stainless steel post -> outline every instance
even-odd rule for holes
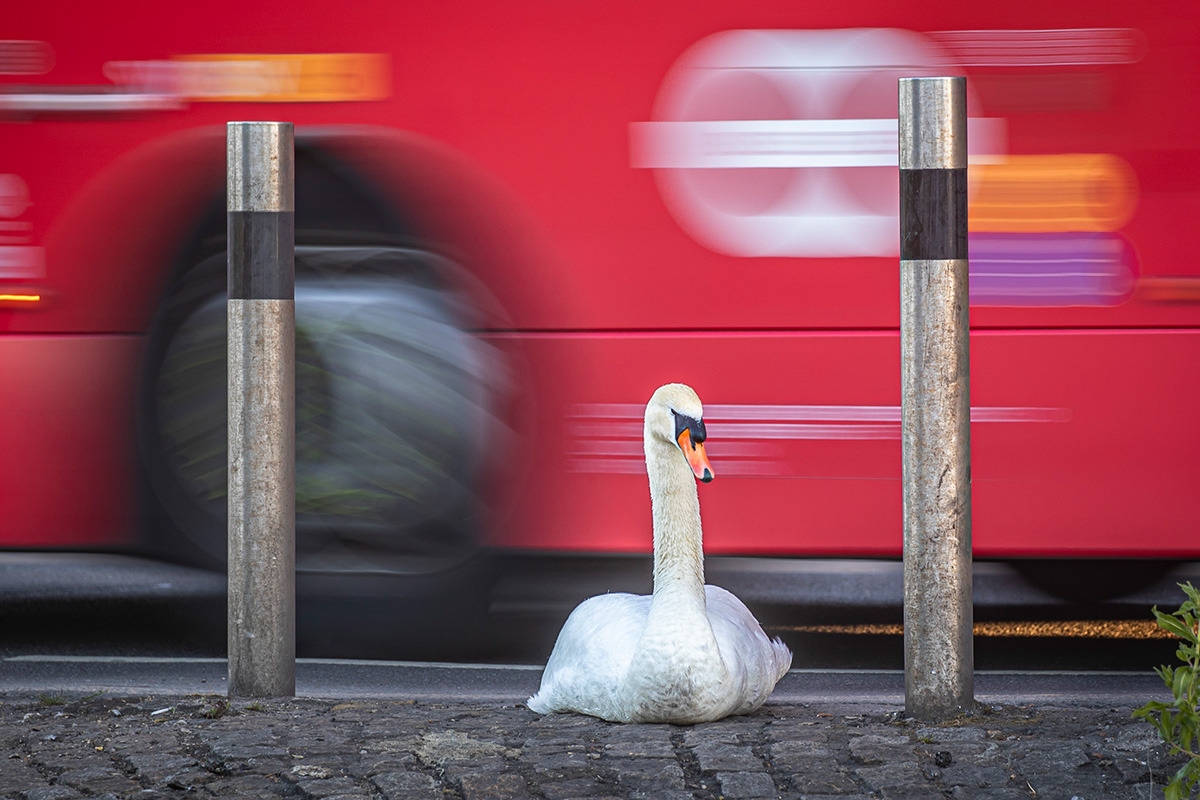
[[[229,122],[227,130],[228,312],[228,689],[229,697],[273,697],[295,695],[295,616],[294,205],[294,163],[293,124],[277,122]]]
[[[921,719],[941,719],[973,706],[972,576],[968,327],[967,168],[965,78],[905,78],[899,81],[899,139],[901,260],[902,443],[903,452],[905,697],[907,713]]]

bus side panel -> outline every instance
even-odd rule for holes
[[[133,390],[142,337],[126,336],[0,336],[0,373],[9,376],[4,383],[5,402],[0,418],[0,474],[5,482],[0,493],[0,545],[7,547],[113,547],[131,543],[136,531],[134,523],[136,462],[133,450]]]
[[[681,380],[694,386],[705,403],[709,454],[718,479],[700,489],[707,553],[900,556],[902,527],[898,333],[597,336],[593,335],[530,337],[524,345],[531,358],[550,357],[593,365],[577,386],[540,386],[542,424],[559,426],[544,433],[555,453],[538,458],[527,494],[503,543],[524,548],[629,552],[650,549],[650,512],[641,445],[641,414],[648,396],[662,383]],[[1002,332],[978,331],[971,337],[974,542],[976,556],[1170,556],[1196,553],[1194,523],[1200,516],[1200,496],[1194,490],[1200,425],[1191,400],[1200,392],[1200,375],[1184,366],[1200,360],[1200,332]]]

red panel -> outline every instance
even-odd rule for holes
[[[514,204],[538,223],[556,266],[592,304],[519,310],[513,324],[526,329],[623,330],[886,328],[897,325],[895,264],[890,258],[738,258],[708,249],[686,233],[664,203],[659,173],[631,167],[630,125],[653,120],[671,66],[691,47],[714,33],[730,30],[900,29],[936,42],[939,30],[1126,29],[1141,48],[1126,60],[1025,66],[972,64],[959,68],[972,82],[978,114],[1003,122],[1013,154],[1113,153],[1133,168],[1137,183],[1134,216],[1120,229],[1137,252],[1142,276],[1196,276],[1200,162],[1200,108],[1176,100],[1193,95],[1200,62],[1200,7],[1188,5],[1166,12],[1121,2],[1006,4],[1003,14],[968,4],[953,9],[935,1],[800,9],[793,3],[653,3],[617,15],[604,3],[438,4],[354,4],[330,18],[327,7],[277,9],[221,0],[196,9],[147,13],[141,4],[76,6],[67,14],[34,3],[17,3],[6,16],[6,37],[47,40],[55,50],[55,67],[45,76],[0,76],[0,88],[9,85],[112,87],[103,66],[111,61],[145,61],[192,53],[379,52],[392,59],[392,97],[385,102],[265,104],[189,103],[180,110],[137,115],[39,119],[30,125],[0,123],[0,174],[18,174],[30,187],[34,243],[48,246],[48,282],[66,303],[83,303],[129,259],[155,256],[165,203],[186,216],[197,183],[212,182],[212,163],[185,159],[174,165],[124,157],[172,132],[224,124],[230,118],[288,118],[300,126],[370,124],[411,131],[441,142],[502,182]],[[1119,307],[980,308],[975,323],[989,328],[1196,325],[1197,302],[1147,287]],[[75,309],[69,317],[23,317],[10,323],[23,330],[135,330],[147,317],[150,294],[138,291],[97,313]],[[822,203],[856,190],[855,178],[846,171],[820,194]],[[862,112],[863,92],[835,93],[827,101]],[[685,278],[694,291],[687,305],[661,303]],[[70,246],[80,233],[106,244],[112,253]],[[150,197],[145,204],[130,200],[137,189]],[[151,238],[131,246],[127,237]]]
[[[837,35],[846,29],[890,29],[887,35],[935,41],[946,31],[1114,30],[1137,45],[1129,55],[1059,63],[949,65],[970,79],[975,113],[1004,123],[1009,155],[1113,155],[1133,171],[1133,215],[1103,231],[1136,257],[1138,275],[1130,299],[1111,307],[982,305],[972,309],[975,405],[987,411],[974,426],[977,554],[1198,554],[1190,532],[1197,515],[1197,331],[1200,325],[1200,105],[1191,102],[1200,70],[1200,6],[1018,0],[1001,6],[930,1],[843,4],[652,2],[614,12],[609,3],[353,3],[336,9],[302,0],[287,7],[219,0],[196,5],[119,2],[65,6],[19,0],[5,8],[5,39],[46,40],[54,50],[54,67],[44,75],[0,75],[0,91],[113,89],[105,64],[209,53],[383,52],[392,60],[392,96],[381,102],[246,104],[191,102],[161,113],[0,118],[0,201],[0,246],[45,248],[46,275],[27,282],[0,275],[0,288],[33,282],[51,298],[33,311],[0,307],[0,363],[6,375],[0,405],[0,530],[7,545],[85,545],[119,542],[130,534],[133,393],[137,349],[178,242],[221,188],[220,130],[228,119],[290,119],[305,133],[321,127],[330,144],[466,261],[508,307],[508,343],[527,357],[535,381],[526,398],[532,457],[516,456],[504,542],[515,546],[596,550],[646,549],[649,530],[645,478],[630,472],[580,472],[601,457],[628,471],[630,441],[597,444],[584,465],[574,449],[581,403],[642,404],[664,380],[686,379],[715,407],[818,406],[840,409],[836,425],[868,424],[863,407],[893,408],[898,399],[898,268],[891,256],[742,257],[707,247],[663,195],[664,171],[632,166],[631,125],[658,120],[673,64],[706,37],[737,29]],[[721,439],[718,413],[711,448],[718,481],[701,489],[710,551],[895,555],[900,543],[899,440],[887,437]],[[799,105],[826,103],[812,115],[867,114],[864,93],[817,87],[787,98],[777,116],[802,118]],[[861,175],[841,172],[809,200],[821,206],[861,191]],[[732,168],[713,182],[740,203],[756,199]],[[391,128],[386,146],[363,148],[352,127]],[[765,116],[748,107],[706,106],[717,121]],[[1019,408],[1047,409],[1040,421],[987,421]],[[894,76],[880,65],[860,70],[885,89]],[[27,186],[29,206],[11,201],[11,186]]]
[[[516,515],[507,543],[523,547],[621,551],[649,549],[649,494],[638,453],[640,408],[659,384],[678,379],[696,387],[708,410],[709,454],[718,478],[700,490],[708,552],[825,555],[899,555],[902,535],[899,433],[899,341],[894,333],[838,335],[626,336],[538,337],[525,342],[531,358],[551,357],[588,366],[577,385],[542,386],[542,422],[552,450],[531,465],[530,493]],[[974,548],[977,556],[1087,554],[1200,555],[1193,525],[1200,512],[1200,494],[1193,490],[1200,472],[1192,455],[1200,448],[1200,420],[1194,410],[1200,376],[1185,366],[1200,359],[1200,332],[1063,333],[978,333],[972,336]],[[736,427],[752,416],[759,409],[758,424],[809,426],[804,438],[765,438]],[[577,404],[619,404],[623,418],[604,417],[606,410]],[[720,408],[744,407],[733,416]]]
[[[0,411],[0,470],[4,487],[0,494],[0,547],[106,547],[127,543],[133,538],[134,468],[132,409],[135,370],[141,347],[140,337],[78,337],[0,336],[0,371],[4,376],[4,403]]]

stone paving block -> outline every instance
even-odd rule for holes
[[[506,769],[507,763],[504,759],[492,757],[469,761],[461,761],[457,760],[444,762],[440,767],[445,780],[451,783],[457,783],[463,776],[475,774],[499,774]]]
[[[383,773],[392,773],[408,771],[419,771],[419,759],[412,753],[394,754],[368,754],[360,757],[360,761],[355,769],[356,774],[361,774],[368,777]]]
[[[331,778],[338,774],[338,770],[320,763],[302,762],[291,767],[290,771],[283,775],[284,779],[294,782],[299,782],[303,780],[324,779]]]
[[[711,744],[722,744],[735,745],[740,743],[740,736],[749,732],[733,724],[737,717],[730,717],[716,723],[705,723],[682,729],[685,746],[692,747]]]
[[[485,740],[474,737],[460,731],[448,730],[428,733],[422,736],[416,748],[416,755],[426,764],[436,765],[449,761],[466,761],[489,757],[516,757],[520,752],[499,742]]]
[[[293,793],[292,784],[276,780],[264,775],[239,775],[225,778],[206,787],[207,791],[218,797],[245,798],[268,798],[282,796]]]
[[[960,760],[942,769],[942,783],[949,787],[962,786],[977,789],[1000,786],[1004,786],[1009,780],[1010,773],[1001,767],[993,765],[980,765]]]
[[[431,777],[419,772],[402,771],[374,775],[370,780],[386,800],[440,800],[443,795],[440,785]]]
[[[88,794],[119,793],[141,788],[139,784],[131,780],[123,774],[110,766],[85,768],[64,771],[59,777],[59,783],[80,790],[86,790]]]
[[[1012,763],[1020,775],[1032,782],[1045,776],[1074,776],[1078,771],[1090,765],[1089,755],[1080,742],[1047,741],[1042,743],[1038,748],[1026,752]]]
[[[695,756],[702,771],[721,771],[732,772],[765,771],[766,767],[758,757],[754,755],[750,747],[725,744],[720,742],[712,742],[693,747],[692,752]]]
[[[868,786],[881,793],[885,797],[902,797],[906,791],[914,792],[914,797],[925,797],[925,790],[929,790],[931,796],[942,796],[941,790],[936,788],[912,761],[873,766],[858,767],[854,773]]]
[[[649,797],[654,797],[656,792],[665,793],[683,791],[685,787],[684,772],[677,763],[656,759],[639,760],[630,759],[623,761],[617,775],[618,781],[629,790],[631,796],[640,794]]]
[[[351,733],[346,731],[324,729],[319,731],[301,732],[296,735],[290,735],[287,740],[287,749],[303,752],[310,755],[333,754],[343,754],[351,751]]]
[[[826,742],[827,738],[826,726],[820,722],[797,720],[781,720],[772,723],[766,727],[766,732],[775,742],[800,741]]]
[[[940,726],[925,726],[917,728],[914,732],[914,736],[918,741],[931,740],[938,743],[957,742],[981,742],[984,738],[984,732],[981,728]]]
[[[769,750],[772,762],[776,767],[796,771],[801,771],[812,766],[813,762],[829,760],[834,757],[832,748],[824,741],[805,741],[791,741],[775,742],[770,745]]]
[[[325,778],[304,779],[298,782],[297,787],[301,796],[309,800],[319,800],[337,795],[356,794],[358,790],[353,779],[349,777],[331,777]]]
[[[684,790],[656,789],[634,789],[626,796],[626,800],[695,800],[695,796],[692,792]]]
[[[949,791],[949,797],[953,800],[1032,800],[1028,790],[1023,790],[1012,787],[980,787],[954,786]]]
[[[219,779],[217,775],[201,767],[191,767],[166,777],[160,782],[160,786],[167,789],[190,791]]]
[[[598,738],[606,756],[613,756],[643,758],[675,758],[674,748],[670,740],[671,730],[666,726],[613,726],[601,732]]]
[[[555,782],[544,782],[538,788],[547,800],[575,800],[575,798],[590,798],[612,791],[613,787],[600,781],[598,776]]]
[[[919,725],[862,704],[769,708],[769,712],[690,728],[659,725],[623,726],[585,718],[542,718],[512,705],[467,703],[433,706],[362,701],[340,707],[327,700],[275,700],[210,721],[198,715],[208,701],[185,698],[97,701],[84,710],[51,717],[33,699],[0,705],[0,757],[17,756],[0,763],[0,799],[14,800],[87,797],[91,800],[176,800],[183,798],[316,798],[326,800],[444,800],[448,793],[465,800],[489,798],[696,800],[691,796],[735,800],[823,798],[843,800],[948,797],[958,800],[1009,800],[1032,797],[1092,800],[1145,800],[1152,768],[1158,791],[1174,768],[1148,758],[1163,759],[1150,727],[1128,721],[1129,709],[996,708],[947,726]],[[83,786],[112,779],[132,788]],[[66,776],[81,788],[46,783]],[[173,711],[151,718],[151,712],[166,707]]]
[[[56,786],[52,787],[32,788],[17,795],[21,800],[75,800],[83,796],[70,787]]]
[[[265,756],[272,757],[287,757],[288,753],[281,745],[278,738],[269,730],[235,730],[207,729],[200,732],[201,741],[208,746],[217,758],[232,761],[244,761]]]
[[[558,752],[546,755],[529,754],[529,758],[538,774],[551,778],[579,777],[595,770],[598,757],[581,749],[579,750]]]
[[[519,776],[507,774],[499,775],[491,775],[487,774],[477,775],[464,775],[459,783],[465,800],[525,800],[530,797],[525,780]]]
[[[853,776],[845,769],[839,766],[835,761],[814,761],[801,770],[786,769],[777,771],[777,777],[780,783],[787,785],[806,796],[811,795],[833,795],[858,793],[860,789]]]
[[[852,737],[849,744],[850,753],[856,758],[868,764],[877,763],[889,763],[897,761],[911,761],[914,757],[914,747],[907,736],[888,736],[873,734]]]
[[[627,742],[609,742],[604,744],[605,757],[620,758],[633,758],[642,759],[646,758],[675,759],[675,753],[674,748],[669,740],[651,740],[642,742],[631,741]]]
[[[769,775],[759,772],[722,772],[717,774],[717,779],[723,796],[732,800],[740,800],[754,798],[776,798],[777,790],[774,782]]]
[[[169,753],[160,753],[146,752],[144,753],[130,753],[123,756],[133,768],[135,776],[154,784],[159,783],[189,767],[197,766],[198,762],[193,757]]]
[[[17,793],[45,783],[44,779],[35,767],[21,758],[9,758],[0,762],[0,796],[4,796]],[[0,750],[0,759],[4,758],[4,754]]]

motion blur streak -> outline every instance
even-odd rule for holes
[[[1125,28],[1083,28],[1050,30],[975,30],[932,32],[928,35],[948,52],[948,64],[959,66],[1003,66],[1012,67],[1125,64],[1138,62],[1146,53],[1145,35],[1136,30]]]
[[[1136,251],[1122,234],[1098,233],[1021,234],[996,233],[970,235],[970,303],[975,306],[1111,306],[1127,301],[1134,290],[1138,269]]]
[[[975,167],[975,193],[969,209],[971,230],[1044,233],[1070,231],[1113,231],[1121,228],[1132,217],[1137,201],[1137,182],[1133,171],[1123,159],[1110,154],[1065,154],[1061,155],[1010,156],[1000,164],[980,164]]]
[[[169,60],[115,61],[104,64],[104,75],[123,87],[136,87],[198,102],[334,102],[383,100],[390,95],[390,59],[386,54],[364,53],[308,53],[304,54],[202,54],[175,56]]]

